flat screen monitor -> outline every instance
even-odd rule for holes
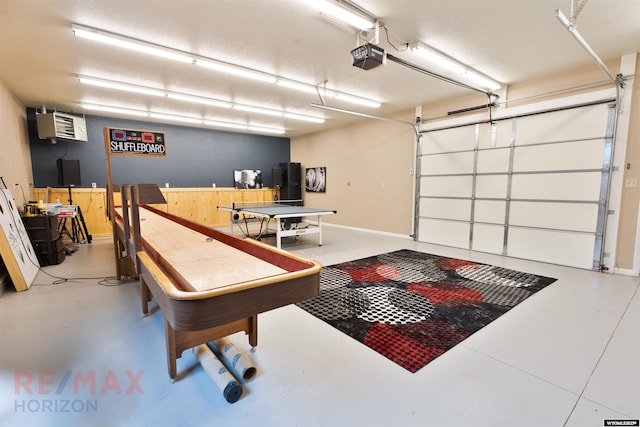
[[[262,188],[262,181],[261,170],[251,169],[234,169],[234,183],[236,189],[258,189]]]

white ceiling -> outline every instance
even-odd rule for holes
[[[383,66],[367,71],[352,67],[349,53],[357,44],[355,31],[342,28],[320,17],[316,10],[295,0],[0,0],[0,76],[25,106],[83,113],[81,103],[87,102],[269,126],[281,126],[287,129],[285,136],[293,137],[339,125],[355,118],[348,115],[311,108],[310,103],[321,103],[317,96],[144,55],[74,37],[70,28],[73,23],[127,36],[207,57],[229,62],[311,84],[325,84],[329,88],[379,100],[384,104],[378,110],[329,100],[329,105],[381,116],[387,116],[438,100],[463,95],[469,91],[390,62]],[[421,40],[506,85],[554,72],[594,63],[555,18],[555,10],[560,9],[569,17],[572,0],[353,0],[356,4],[380,19],[388,30],[390,45],[385,31],[381,31],[380,44],[387,52],[422,66],[428,66],[409,52],[402,51],[404,42]],[[589,0],[578,16],[578,30],[603,60],[640,51],[640,0]],[[254,105],[327,117],[324,125],[236,112],[109,90],[80,84],[76,75],[84,75]]]

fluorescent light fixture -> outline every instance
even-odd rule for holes
[[[251,131],[263,133],[284,134],[285,130],[284,129],[272,128],[257,126],[248,125],[248,130]]]
[[[325,0],[300,0],[303,2],[317,9],[323,14],[330,16],[338,20],[348,24],[358,29],[363,30],[371,29],[375,26],[375,22],[372,18],[365,17],[354,11],[346,8],[333,1]]]
[[[229,102],[208,98],[197,96],[183,94],[172,92],[167,92],[166,96],[170,99],[173,99],[186,102],[207,105],[220,108],[232,108],[233,104]]]
[[[91,110],[95,111],[128,115],[142,117],[148,117],[149,113],[144,111],[134,110],[116,107],[103,106],[90,104],[82,104],[82,108],[87,110]]]
[[[259,126],[214,120],[209,120],[170,114],[156,113],[140,110],[131,109],[102,105],[83,103],[82,108],[88,110],[141,117],[147,117],[174,122],[188,123],[192,124],[203,125],[214,127],[273,134],[283,134],[287,131],[283,128],[275,127]]]
[[[278,128],[274,128],[268,127],[234,123],[214,120],[205,120],[204,123],[205,125],[218,128],[226,128],[240,130],[245,130],[263,133],[280,134],[284,134],[286,129]]]
[[[325,119],[320,117],[302,115],[295,113],[293,113],[285,112],[284,117],[287,118],[297,120],[310,122],[315,123],[320,123],[320,124],[325,122]]]
[[[457,74],[461,75],[465,72],[465,68],[452,60],[448,58],[436,51],[420,43],[414,43],[409,46],[411,52],[413,52],[419,55],[430,62]]]
[[[501,85],[498,83],[477,73],[470,70],[466,70],[463,75],[463,76],[485,88],[492,90],[497,90],[501,88]]]
[[[112,89],[130,92],[163,97],[161,96],[166,96],[164,92],[160,90],[129,84],[105,80],[79,76],[78,78],[81,83],[96,86]]]
[[[326,97],[338,99],[342,101],[351,103],[372,108],[378,108],[382,105],[381,102],[333,90],[304,83],[296,82],[284,79],[278,79],[276,83],[281,86],[312,94],[319,94]]]
[[[612,81],[620,85],[620,83],[611,73],[607,67],[604,63],[577,30],[577,29],[571,22],[562,12],[560,9],[556,9],[556,14],[557,18],[561,23],[569,32],[574,38],[583,48],[592,59],[598,66],[608,77]]]
[[[291,119],[316,123],[324,123],[325,119],[321,117],[311,116],[295,113],[290,113],[284,110],[279,110],[262,107],[243,104],[239,104],[216,99],[162,90],[126,83],[83,76],[78,76],[79,81],[84,84],[88,84],[106,88],[130,92],[148,94],[156,96],[165,96],[170,99],[215,107],[228,109],[232,108],[238,110],[276,117],[285,117]]]
[[[74,24],[72,24],[72,28],[73,34],[79,37],[119,47],[168,59],[186,63],[193,63],[193,56],[189,54],[150,43],[95,29]]]
[[[285,112],[275,110],[267,109],[259,107],[248,106],[248,105],[235,104],[233,107],[236,110],[256,113],[259,114],[267,115],[275,117],[283,117]]]
[[[245,78],[256,80],[268,83],[276,83],[277,80],[275,76],[238,66],[226,64],[218,61],[212,60],[196,59],[195,64],[206,68],[230,74],[241,76]]]
[[[157,113],[149,113],[149,117],[157,119],[172,121],[188,123],[195,124],[203,124],[203,120],[201,119],[190,117],[181,116],[169,114]]]
[[[460,64],[456,61],[433,49],[421,43],[411,43],[409,46],[410,51],[415,53],[430,62],[442,68],[465,78],[485,88],[492,90],[497,90],[501,88],[500,84],[493,80],[483,76],[476,72]]]
[[[277,85],[292,89],[303,92],[314,94],[318,94],[318,89],[316,86],[304,83],[301,83],[283,79],[278,79],[276,82]]]
[[[312,94],[317,94],[318,90],[315,85],[291,80],[257,70],[208,58],[200,57],[194,54],[180,51],[146,42],[99,30],[75,24],[71,24],[73,32],[76,36],[127,49],[185,63],[194,64],[204,68],[237,76],[280,86]],[[378,108],[382,104],[377,101],[328,89],[323,89],[327,96],[335,97],[344,101],[374,108]]]
[[[248,126],[244,124],[239,124],[226,122],[209,120],[205,120],[204,123],[205,125],[215,127],[220,127],[234,129],[243,130],[247,130]]]

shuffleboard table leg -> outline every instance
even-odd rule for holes
[[[141,303],[142,312],[146,317],[149,313],[148,307],[148,303],[151,299],[151,296],[150,291],[145,282],[142,276],[140,276],[139,285],[140,283]]]
[[[251,330],[249,334],[249,342],[252,347],[257,347],[258,343],[258,317],[259,316],[255,315],[250,317]]]
[[[176,359],[177,361],[176,339],[175,332],[171,326],[166,318],[165,319],[166,344],[167,348],[167,358],[168,370],[169,376],[172,382],[176,380],[177,376],[177,372]]]

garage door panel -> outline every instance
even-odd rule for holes
[[[476,183],[476,197],[481,198],[507,198],[508,182],[508,175],[483,175],[481,176],[477,176]]]
[[[423,136],[422,143],[422,150],[423,154],[439,153],[448,152],[469,150],[473,150],[475,145],[476,135],[475,126],[466,126],[462,127],[428,133]]]
[[[498,254],[502,253],[504,238],[504,226],[500,225],[476,224],[475,223],[473,231],[473,238],[472,249],[483,252]]]
[[[494,201],[476,200],[474,212],[474,222],[481,222],[499,224],[504,224],[505,220],[506,205],[506,201]]]
[[[510,228],[507,250],[507,255],[515,257],[587,269],[592,268],[592,258],[595,239],[594,235],[587,234],[517,228]]]
[[[509,171],[509,166],[510,150],[503,148],[504,149],[484,150],[478,151],[477,170],[478,173],[504,173]]]
[[[598,210],[598,204],[553,203],[513,202],[510,207],[510,212],[509,225],[515,225],[544,228],[549,228],[588,232],[595,232]]]
[[[597,139],[595,140],[587,140],[564,143],[519,147],[515,149],[514,155],[513,172],[528,171],[553,170],[570,170],[593,169],[602,168],[602,154],[604,151],[605,139]]]
[[[461,248],[468,248],[469,244],[469,237],[470,223],[420,218],[419,223],[419,241]]]
[[[471,216],[471,200],[440,199],[434,198],[420,198],[420,215],[425,217],[445,219],[464,220],[468,221]]]
[[[537,115],[528,117],[517,118],[516,145],[523,145],[535,143],[561,141],[590,139],[596,137],[604,138],[606,134],[608,105],[603,104],[582,108],[578,108],[555,112],[550,114]]]
[[[472,173],[474,168],[474,152],[463,152],[461,153],[455,153],[425,156],[422,158],[421,171],[422,175],[427,175]]]
[[[449,196],[454,197],[471,197],[472,190],[471,185],[473,180],[471,176],[455,176],[451,177],[422,177],[421,179],[420,190],[421,196],[436,196],[445,197]]]
[[[515,199],[539,199],[562,200],[580,200],[597,201],[599,197],[601,173],[591,173],[542,174],[535,174],[515,175],[513,176],[511,197]]]

